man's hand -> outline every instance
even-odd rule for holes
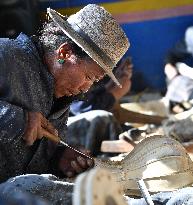
[[[105,86],[108,91],[114,96],[116,100],[118,100],[128,93],[130,91],[131,85],[132,70],[133,66],[131,62],[131,59],[128,57],[123,61],[117,69],[115,73],[115,75],[118,80],[122,86],[122,88],[120,88],[114,84],[114,83],[111,79]]]
[[[35,140],[40,139],[44,136],[45,131],[49,132],[52,134],[57,135],[57,131],[54,127],[41,113],[37,112],[28,112],[27,117],[27,124],[25,132],[23,136],[23,138],[26,142],[27,145],[31,145],[33,144]]]
[[[94,160],[90,158],[88,158],[83,155],[81,155],[78,153],[69,148],[65,148],[63,152],[59,161],[58,167],[61,172],[62,172],[64,176],[70,177],[74,177],[75,175],[85,171],[90,168],[94,166]],[[85,149],[84,153],[88,155],[88,153]],[[82,150],[81,150],[82,152],[84,151]]]

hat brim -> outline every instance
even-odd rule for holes
[[[75,29],[74,27],[73,29],[71,24],[70,24],[62,18],[62,15],[50,8],[49,9],[48,7],[47,12],[52,19],[60,28],[66,35],[70,38],[80,47],[96,62],[97,62],[111,79],[120,87],[122,87],[114,75],[112,71],[113,67],[111,67],[105,62],[103,58],[101,58],[98,54],[88,42],[84,40],[84,39]]]

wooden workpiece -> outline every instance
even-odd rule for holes
[[[109,168],[111,171],[117,177],[117,181],[121,183],[125,194],[130,195],[134,194],[140,195],[140,193],[136,182],[140,179],[143,179],[148,189],[152,193],[163,191],[170,191],[175,190],[179,188],[185,187],[193,183],[193,164],[189,156],[183,146],[177,141],[171,138],[163,136],[152,136],[145,139],[141,142],[122,160],[118,162],[114,161],[105,161],[99,160],[96,164],[97,167]]]

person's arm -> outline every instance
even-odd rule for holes
[[[112,95],[114,97],[115,101],[118,101],[124,96],[128,93],[131,87],[131,82],[130,77],[127,76],[129,75],[122,74],[120,78],[118,78],[120,83],[121,83],[122,87],[122,88],[119,87],[114,84],[114,82],[108,82],[110,83],[106,85],[106,89],[108,93]]]
[[[25,110],[19,106],[14,105],[5,101],[0,100],[0,132],[1,140],[5,141],[5,142],[13,140],[20,140],[22,137],[25,141],[27,145],[32,145],[35,140],[43,137],[44,133],[45,130],[53,134],[57,134],[56,131],[52,125],[46,118],[44,118],[42,114],[38,112],[29,112]]]
[[[113,95],[116,101],[118,101],[125,95],[130,91],[131,87],[131,83],[132,71],[133,65],[130,57],[126,57],[128,58],[123,59],[121,63],[117,68],[115,74],[116,77],[122,86],[122,88],[119,87],[115,85],[115,84],[111,79],[105,86],[106,90]]]
[[[42,114],[38,112],[34,112],[27,110],[29,109],[24,108],[15,101],[12,93],[9,87],[8,81],[7,81],[5,76],[4,78],[0,76],[0,132],[1,140],[20,140],[22,137],[25,141],[27,145],[32,145],[35,140],[43,137],[44,131],[45,130],[52,133],[52,134],[56,134],[55,130],[49,121],[45,118],[44,118]]]
[[[23,135],[26,124],[26,113],[21,107],[14,105],[11,104],[5,101],[0,100],[0,132],[1,140],[7,142],[13,140],[19,140],[19,136],[20,137]]]

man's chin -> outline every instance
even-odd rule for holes
[[[76,92],[66,91],[66,92],[62,94],[60,93],[57,94],[56,92],[55,97],[57,98],[66,97],[70,97],[80,95],[78,94],[83,94],[83,92],[79,91],[80,92]]]
[[[63,96],[67,96],[70,97],[75,95],[72,93],[68,93],[65,95]]]

